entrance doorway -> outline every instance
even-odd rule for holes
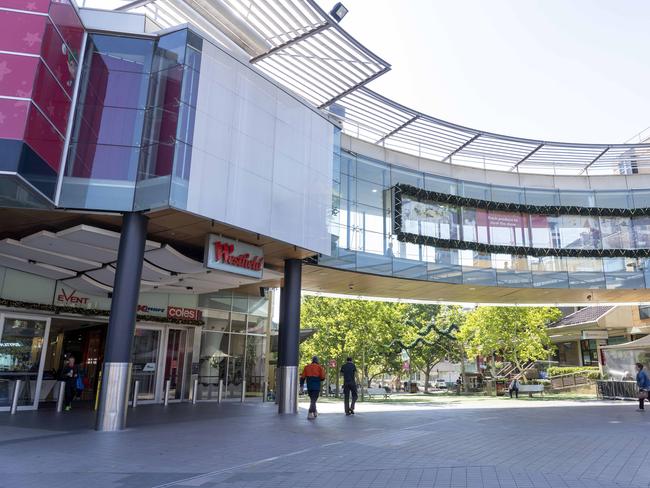
[[[189,399],[191,372],[191,362],[193,343],[193,331],[186,328],[168,328],[165,362],[165,382],[170,381],[169,394],[169,399],[181,401]]]

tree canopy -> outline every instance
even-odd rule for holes
[[[477,308],[467,314],[465,322],[458,335],[459,339],[462,341],[469,356],[477,356],[490,357],[494,355],[500,355],[507,361],[512,361],[520,370],[524,362],[531,360],[546,359],[554,348],[547,331],[547,325],[561,317],[561,313],[559,309],[551,307],[519,307],[487,306]]]

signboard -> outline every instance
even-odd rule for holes
[[[246,244],[214,234],[209,234],[206,240],[204,264],[209,268],[222,270],[232,273],[248,276],[260,279],[262,276],[264,265],[264,258],[262,248]]]
[[[337,364],[335,359],[334,361],[333,359],[329,361],[329,367],[331,368],[335,368]]]
[[[202,316],[201,311],[197,309],[169,306],[167,309],[167,318],[170,319],[198,320],[200,320]]]
[[[606,330],[602,331],[598,330],[594,330],[592,331],[582,331],[581,336],[582,340],[597,339],[607,339],[608,337],[608,333]]]
[[[404,361],[402,365],[402,369],[405,371],[410,370],[410,365],[409,361]]]

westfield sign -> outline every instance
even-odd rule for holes
[[[262,277],[264,262],[263,250],[259,247],[246,244],[216,235],[208,235],[206,244],[205,263],[206,267],[258,278]]]

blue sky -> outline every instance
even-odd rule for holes
[[[650,2],[624,0],[343,0],[350,11],[341,25],[361,42],[392,64],[393,70],[369,85],[374,89],[404,104],[440,118],[478,129],[540,139],[579,142],[623,142],[650,126]],[[319,0],[327,11],[336,2]]]

